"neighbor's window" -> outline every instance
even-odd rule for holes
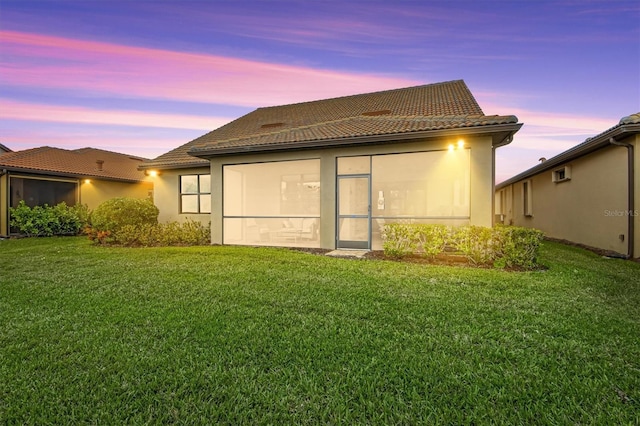
[[[505,215],[507,214],[507,191],[506,189],[502,189],[499,194],[500,194],[500,214]]]
[[[523,211],[525,216],[533,216],[532,209],[532,185],[531,180],[523,181]]]
[[[180,199],[181,205],[180,209],[181,213],[211,213],[211,183],[209,174],[203,174],[201,175],[184,175],[180,176]]]
[[[570,166],[565,166],[552,172],[552,181],[556,183],[566,181],[571,179],[571,171]]]

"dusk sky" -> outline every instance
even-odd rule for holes
[[[90,146],[150,158],[164,153],[261,106],[278,105],[460,79],[464,79],[486,114],[514,114],[524,125],[510,145],[497,149],[497,182],[501,181],[537,164],[539,158],[553,156],[617,124],[621,117],[640,111],[640,1],[524,1],[416,1],[224,1],[120,0],[55,1],[0,0],[0,142],[15,151],[44,145],[72,149]]]

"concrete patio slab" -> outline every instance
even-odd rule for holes
[[[365,257],[369,250],[349,249],[338,249],[330,252],[326,253],[327,256],[347,258],[356,258],[361,259]]]

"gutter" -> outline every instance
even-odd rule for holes
[[[162,170],[166,170],[192,168],[205,168],[210,167],[210,162],[206,161],[204,162],[198,159],[194,158],[195,161],[179,163],[164,162],[154,163],[151,162],[140,165],[136,168],[140,171],[144,171],[152,169]]]
[[[627,240],[628,246],[626,259],[630,259],[634,258],[634,247],[635,225],[635,219],[634,215],[635,211],[635,175],[634,152],[634,145],[617,141],[612,136],[609,140],[610,144],[627,148],[628,158],[628,208],[627,212],[628,226],[628,236]]]
[[[141,183],[145,181],[140,179],[121,178],[94,174],[86,174],[63,172],[52,170],[42,170],[19,167],[9,167],[10,172],[21,174],[47,177],[55,179],[57,178],[80,179],[87,179],[85,178],[108,181],[132,183]],[[4,169],[0,172],[0,176],[4,175],[8,170]]]

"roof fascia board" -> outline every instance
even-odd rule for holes
[[[84,174],[78,174],[61,172],[42,170],[37,170],[33,169],[16,167],[0,166],[0,169],[4,169],[10,172],[42,176],[57,177],[80,179],[92,179],[110,181],[133,183],[141,183],[146,182],[142,179],[138,180],[132,179],[108,177],[104,176]]]
[[[147,164],[140,165],[136,168],[141,171],[150,170],[152,169],[165,170],[190,169],[195,168],[205,168],[210,166],[209,163],[203,163],[200,159],[192,162],[186,163],[175,164],[169,163],[156,163],[150,162]]]
[[[510,135],[520,129],[522,123],[507,124],[449,129],[443,129],[413,132],[344,138],[336,138],[280,144],[251,145],[247,146],[236,146],[225,148],[192,148],[187,154],[201,158],[209,158],[218,156],[254,153],[286,151],[291,150],[314,149],[331,148],[355,146],[365,144],[372,144],[395,143],[403,141],[422,139],[430,139],[445,136],[455,136],[475,134],[488,134],[508,131]],[[504,142],[508,137],[499,142]]]

